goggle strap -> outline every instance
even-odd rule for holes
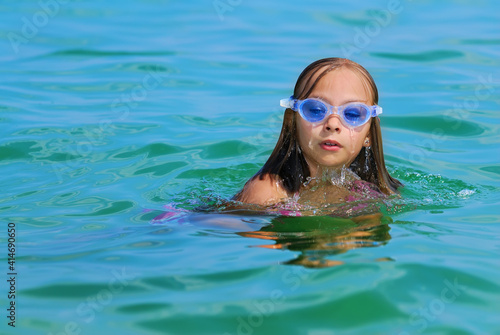
[[[381,106],[375,105],[377,106],[373,106],[372,113],[372,117],[375,117],[381,114],[382,114],[383,110]]]
[[[281,99],[280,102],[280,106],[283,107],[293,109],[295,105],[296,101],[297,100],[293,99],[293,95],[292,97],[285,99]]]

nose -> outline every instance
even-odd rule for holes
[[[335,114],[331,114],[333,115],[329,115],[325,123],[325,129],[330,132],[340,132],[341,128],[341,122],[339,116]]]

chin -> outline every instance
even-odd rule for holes
[[[336,163],[327,162],[329,163],[322,164],[321,163],[322,167],[330,169],[340,169],[346,164],[342,163],[334,162]],[[348,166],[347,164],[346,166]]]

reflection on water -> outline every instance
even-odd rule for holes
[[[208,212],[203,213],[180,210],[167,205],[170,210],[158,215],[158,212],[146,213],[144,218],[153,218],[152,223],[162,225],[192,225],[199,229],[215,232],[235,233],[240,236],[265,240],[263,244],[256,246],[261,248],[287,250],[298,252],[298,256],[282,264],[301,265],[307,267],[329,267],[343,264],[343,262],[334,259],[335,256],[353,249],[385,245],[391,238],[389,225],[393,222],[391,218],[379,212],[357,216],[349,218],[330,215],[312,216],[271,216],[256,212],[239,210],[234,210],[226,213]],[[384,258],[375,261],[386,261],[392,259]]]
[[[355,217],[350,219],[327,216],[297,217],[276,217],[267,225],[256,231],[240,232],[236,234],[241,236],[266,240],[266,243],[259,246],[264,248],[275,249],[284,249],[300,252],[299,256],[284,263],[294,265],[301,265],[307,267],[325,267],[341,265],[342,261],[332,259],[332,256],[346,252],[352,249],[367,247],[374,247],[386,244],[392,238],[389,234],[391,219],[379,213]],[[377,261],[391,260],[384,258]]]

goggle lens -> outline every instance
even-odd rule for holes
[[[367,108],[366,106],[360,105],[354,105],[352,106],[347,106],[343,111],[343,118],[347,124],[352,125],[350,126],[356,127],[361,125],[365,123],[370,117],[370,112]]]
[[[317,100],[308,99],[304,100],[299,108],[304,119],[310,122],[318,122],[324,119],[328,112],[328,108],[325,104]]]

